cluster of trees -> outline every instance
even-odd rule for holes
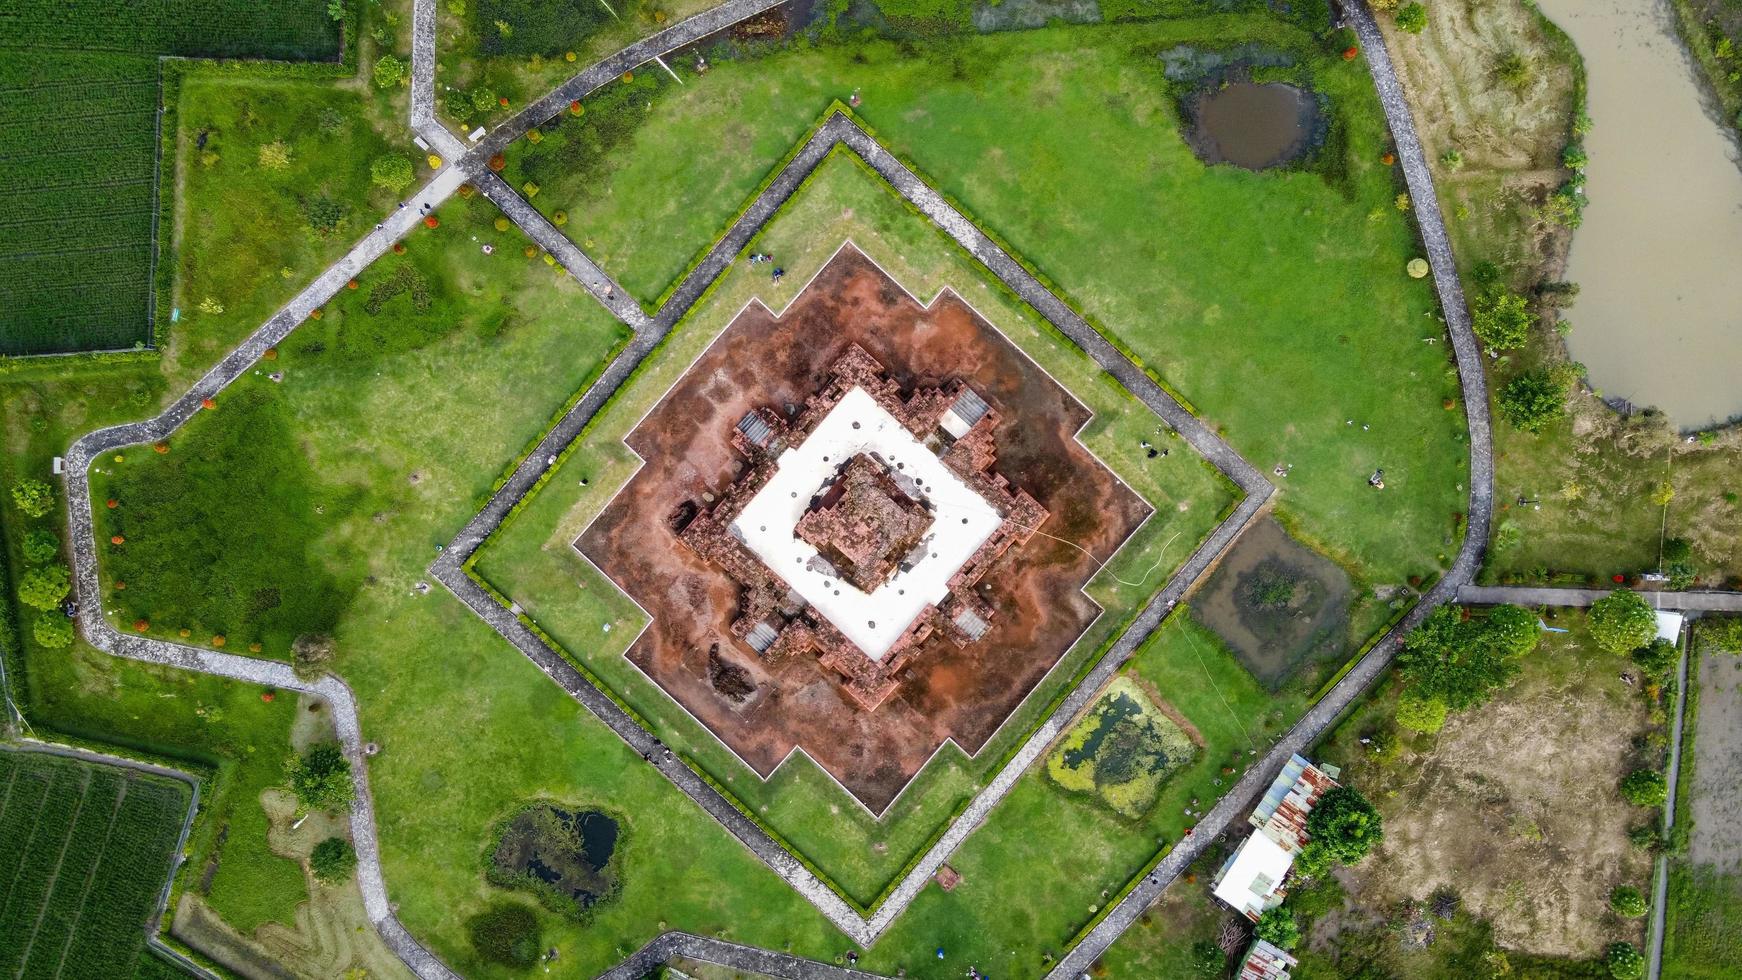
[[[1321,877],[1335,865],[1358,863],[1383,840],[1383,822],[1377,808],[1356,790],[1340,785],[1325,793],[1314,806],[1307,818],[1308,843],[1295,858],[1293,873],[1307,879]],[[1285,905],[1268,910],[1260,917],[1255,930],[1256,936],[1284,950],[1295,948],[1301,938],[1299,923],[1292,908]]]
[[[1520,660],[1534,650],[1540,637],[1537,616],[1517,606],[1498,606],[1484,618],[1465,619],[1459,607],[1441,606],[1406,638],[1398,662],[1407,684],[1394,716],[1401,727],[1428,734],[1438,733],[1450,712],[1467,710],[1486,702],[1494,691],[1518,676]]]
[[[460,88],[448,89],[443,98],[443,106],[446,112],[459,122],[466,123],[476,116],[486,116],[496,110],[501,104],[498,96],[489,88],[481,86],[468,91]]]
[[[16,592],[21,603],[40,612],[32,624],[32,635],[41,646],[57,649],[70,646],[74,638],[73,622],[58,609],[71,592],[71,572],[60,560],[62,542],[54,530],[44,527],[31,527],[24,535],[20,548],[29,567],[19,579]],[[53,486],[41,480],[25,479],[13,485],[11,492],[15,505],[27,518],[38,520],[51,515],[58,497]]]

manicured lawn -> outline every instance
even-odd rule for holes
[[[8,883],[0,892],[0,923],[8,940],[0,946],[0,967],[15,976],[129,976],[144,947],[144,928],[168,872],[170,860],[189,805],[190,788],[176,780],[83,761],[8,750],[0,753],[0,877]]]
[[[517,602],[583,666],[630,703],[835,881],[852,899],[869,906],[1041,716],[1046,704],[1212,527],[1231,498],[1223,483],[1188,447],[1150,461],[1138,444],[1155,436],[1156,420],[1148,410],[1102,381],[1100,372],[1021,303],[1006,294],[849,156],[838,154],[822,164],[811,181],[751,248],[778,254],[789,275],[778,285],[743,261],[734,266],[705,303],[697,308],[519,516],[482,551],[475,567],[482,577]],[[644,621],[639,610],[570,546],[636,466],[621,438],[753,295],[780,309],[848,237],[916,295],[928,299],[949,283],[1098,413],[1080,437],[1158,509],[1091,587],[1090,594],[1109,609],[1004,730],[972,759],[948,745],[879,822],[862,810],[805,757],[790,758],[765,784],[622,656]]]
[[[542,187],[533,204],[569,213],[568,232],[643,300],[657,299],[833,100],[858,90],[865,123],[1178,388],[1260,469],[1292,464],[1278,504],[1292,531],[1374,583],[1432,576],[1454,550],[1466,463],[1460,413],[1440,407],[1457,392],[1437,325],[1431,288],[1400,273],[1416,249],[1410,223],[1394,209],[1395,174],[1379,161],[1388,139],[1364,64],[1343,62],[1317,41],[1266,14],[973,36],[939,47],[887,43],[797,44],[744,60],[721,60],[682,87],[663,81],[657,97],[564,119],[538,143],[512,146],[506,174],[517,187],[530,179]],[[1333,134],[1314,171],[1252,172],[1200,164],[1181,138],[1176,86],[1165,79],[1157,51],[1190,41],[1220,49],[1244,40],[1284,50],[1300,61],[1280,74],[1309,82],[1329,100]],[[612,113],[630,114],[636,130],[611,157],[577,166],[566,157],[564,133],[622,124]],[[1381,467],[1389,489],[1375,495],[1365,481]]]

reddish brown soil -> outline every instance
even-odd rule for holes
[[[804,656],[772,673],[727,631],[737,604],[737,585],[677,542],[671,520],[680,507],[731,484],[742,462],[728,443],[734,424],[753,407],[799,405],[823,383],[825,369],[854,341],[880,361],[906,390],[962,377],[1005,415],[998,429],[998,470],[1052,513],[1042,530],[1078,543],[1097,555],[1108,556],[1148,514],[1148,507],[1073,439],[1088,411],[952,293],[925,310],[856,250],[845,249],[779,319],[757,305],[745,310],[627,438],[646,464],[575,544],[649,612],[654,620],[627,656],[766,778],[795,747],[801,747],[870,809],[881,813],[946,738],[975,753],[1078,637],[1100,610],[1079,590],[1096,568],[1084,553],[1041,535],[1012,550],[986,579],[984,594],[998,612],[991,632],[963,650],[937,635],[907,671],[901,689],[874,712],[862,711],[842,694],[831,672]],[[745,670],[758,689],[740,701],[730,700],[709,683],[709,650]]]

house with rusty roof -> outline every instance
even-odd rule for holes
[[[1296,856],[1309,840],[1306,828],[1309,812],[1326,791],[1338,785],[1339,768],[1329,765],[1319,766],[1297,754],[1292,756],[1258,803],[1248,820],[1256,829],[1224,863],[1214,879],[1213,895],[1256,922],[1266,910],[1279,906],[1285,897],[1284,882]]]
[[[1290,980],[1290,970],[1297,965],[1297,960],[1280,948],[1259,938],[1249,948],[1235,975],[1237,980]]]

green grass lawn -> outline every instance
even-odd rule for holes
[[[144,932],[169,866],[190,801],[190,788],[177,780],[79,760],[9,750],[0,752],[0,877],[7,884],[0,892],[0,924],[8,941],[0,944],[0,966],[14,976],[129,976],[144,953]]]
[[[1278,698],[1263,689],[1210,634],[1186,615],[1176,613],[1144,647],[1125,674],[1152,688],[1194,725],[1203,743],[1198,758],[1164,782],[1157,804],[1139,820],[1127,820],[1108,807],[1062,790],[1038,767],[1026,774],[999,808],[949,862],[964,878],[952,893],[929,886],[864,961],[873,970],[891,974],[903,967],[910,976],[959,977],[969,965],[999,977],[1037,977],[1047,972],[1047,955],[1058,956],[1074,941],[1080,929],[1159,853],[1179,841],[1197,818],[1185,812],[1207,810],[1276,734],[1306,705],[1303,698]],[[939,945],[947,951],[943,961],[931,955]]]
[[[1742,969],[1742,951],[1738,950],[1735,938],[1742,926],[1742,875],[1671,859],[1663,966],[1664,976],[1702,980],[1732,976]]]
[[[638,710],[861,904],[871,904],[1037,721],[1049,700],[1189,554],[1232,498],[1223,482],[1189,448],[1149,461],[1138,445],[1155,434],[1156,421],[1149,411],[1101,379],[1101,372],[1025,306],[1001,289],[849,155],[835,154],[751,248],[778,254],[789,273],[779,285],[739,262],[697,308],[517,518],[479,554],[477,574],[517,602],[579,662]],[[1089,593],[1111,611],[1095,623],[1037,695],[974,760],[949,745],[879,822],[855,804],[808,758],[793,757],[765,784],[622,656],[644,620],[637,608],[571,548],[571,542],[636,467],[621,438],[753,295],[780,309],[848,237],[917,296],[928,299],[949,283],[1098,413],[1080,437],[1158,509],[1092,586]]]
[[[1395,174],[1378,161],[1388,139],[1364,64],[1346,63],[1299,30],[1262,13],[1100,27],[1075,27],[962,38],[941,46],[879,42],[791,45],[752,59],[722,61],[681,87],[663,80],[654,99],[595,98],[598,108],[510,151],[506,175],[513,184],[539,183],[538,207],[568,212],[567,231],[644,301],[657,298],[726,224],[763,177],[833,100],[858,90],[864,122],[1179,389],[1260,469],[1291,463],[1279,505],[1292,530],[1372,583],[1433,576],[1454,549],[1466,464],[1461,415],[1440,405],[1458,394],[1436,323],[1431,286],[1400,274],[1416,247],[1409,221],[1394,209]],[[1311,82],[1332,107],[1332,135],[1314,170],[1256,173],[1200,164],[1181,139],[1177,89],[1165,79],[1156,52],[1187,41],[1222,48],[1244,40],[1282,49],[1300,60],[1284,75]],[[583,129],[634,127],[609,158],[569,153]],[[1375,468],[1384,468],[1389,490],[1375,495],[1365,482]]]

